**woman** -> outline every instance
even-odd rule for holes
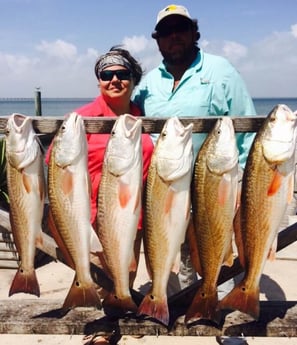
[[[95,74],[99,83],[100,95],[93,101],[75,110],[79,114],[83,116],[94,117],[115,117],[123,114],[128,113],[134,116],[141,116],[140,110],[135,104],[131,102],[131,95],[135,86],[139,83],[143,73],[140,65],[130,54],[127,50],[116,47],[112,47],[109,52],[99,57],[95,65]],[[93,225],[96,219],[97,209],[97,197],[101,177],[104,154],[107,143],[109,138],[109,134],[87,134],[88,146],[88,156],[89,160],[88,165],[92,186],[91,207],[91,221]],[[143,171],[144,173],[143,180],[145,184],[153,148],[153,144],[148,134],[142,134],[143,154]]]

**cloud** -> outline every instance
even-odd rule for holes
[[[53,41],[55,42],[42,41],[41,44],[37,45],[36,47],[37,51],[39,51],[43,53],[48,56],[56,57],[60,59],[72,59],[76,57],[77,53],[77,48],[73,44],[57,39],[59,40]]]
[[[291,26],[291,32],[294,37],[297,38],[297,24],[295,24]]]
[[[13,54],[0,51],[0,97],[31,97],[36,86],[41,86],[44,97],[95,97],[98,93],[97,81],[94,74],[93,69],[96,60],[101,53],[91,46],[82,52],[75,44],[61,39],[57,39],[53,41],[43,40],[35,46],[35,51],[25,54]],[[244,46],[241,42],[229,41],[200,40],[199,44],[206,52],[224,56],[232,63],[241,74],[247,85],[252,97],[275,97],[286,96],[296,97],[296,83],[295,72],[297,68],[297,23],[288,27],[288,31],[280,32],[274,32],[248,46]],[[156,41],[143,35],[137,36],[124,37],[122,43],[142,65],[144,71],[148,71],[157,66],[162,59]]]

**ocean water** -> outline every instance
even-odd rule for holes
[[[43,116],[63,116],[68,113],[89,102],[93,99],[91,98],[43,98],[41,103],[42,103],[41,111]],[[35,102],[34,98],[0,98],[0,116],[9,115],[13,113],[20,113],[26,115],[34,116],[36,114],[35,107]],[[297,98],[254,98],[253,100],[258,115],[267,115],[272,110],[275,105],[280,104],[285,104],[293,110],[297,110]]]

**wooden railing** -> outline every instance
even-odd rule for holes
[[[297,337],[297,301],[261,301],[261,315],[258,321],[237,311],[225,316],[222,324],[217,327],[208,323],[202,323],[189,327],[185,325],[181,316],[189,305],[197,289],[201,284],[201,279],[199,281],[169,298],[169,307],[172,321],[168,328],[150,319],[139,319],[132,315],[124,319],[118,318],[109,319],[102,311],[94,310],[88,311],[78,308],[61,317],[61,301],[43,301],[29,300],[16,302],[12,301],[1,301],[0,316],[0,333],[27,333],[86,334],[107,334],[116,336],[127,335],[183,335],[218,336],[222,335],[239,336],[278,336]],[[65,117],[42,116],[44,117],[33,117],[33,125],[36,132],[41,135],[54,136]],[[233,121],[236,132],[257,132],[267,116],[252,116],[238,117],[234,116]],[[116,118],[85,118],[86,133],[109,133]],[[208,132],[213,126],[218,117],[181,117],[183,124],[194,123],[193,133]],[[297,240],[297,222],[279,233],[278,242],[278,251],[293,243]],[[53,239],[44,232],[44,241],[40,249],[57,260],[64,262],[63,256]],[[143,117],[143,133],[160,133],[167,118],[157,118]],[[91,270],[94,281],[107,290],[111,290],[113,283],[97,265],[92,262]],[[237,258],[232,267],[223,267],[219,279],[219,285],[243,271]],[[141,293],[132,289],[131,293],[136,303],[140,303],[143,297]],[[7,117],[0,117],[0,134],[4,134],[7,121]],[[7,218],[6,231],[11,231]]]

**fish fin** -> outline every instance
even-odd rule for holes
[[[257,320],[259,316],[260,311],[259,300],[259,288],[251,289],[247,288],[244,284],[244,282],[242,282],[236,286],[220,301],[218,305],[218,309],[225,309],[238,310],[251,316]]]
[[[62,179],[61,188],[64,194],[66,195],[70,194],[73,189],[73,175],[71,171],[67,168],[63,170],[63,174]]]
[[[229,245],[227,250],[223,261],[223,265],[230,267],[233,265],[234,260],[232,244],[232,241],[230,241]]]
[[[95,307],[101,309],[102,307],[99,294],[98,294],[94,284],[89,284],[84,286],[78,281],[76,276],[75,276],[71,287],[66,297],[62,307],[63,310],[68,310],[79,306],[84,307]]]
[[[276,255],[277,247],[278,238],[276,237],[273,242],[270,248],[267,256],[267,260],[272,261],[274,261],[276,259]]]
[[[216,290],[211,293],[204,292],[202,286],[197,292],[189,308],[186,313],[185,318],[185,322],[190,323],[202,319],[207,319],[219,324],[221,315],[220,310],[217,310],[218,298],[217,292]]]
[[[288,188],[287,203],[290,204],[292,202],[294,193],[294,174],[290,174],[288,184]]]
[[[141,190],[140,187],[137,191],[137,195],[135,200],[135,204],[134,211],[135,213],[136,211],[140,206],[141,208]]]
[[[41,228],[37,236],[36,237],[35,242],[35,246],[41,248],[43,247],[43,242],[42,231]]]
[[[172,207],[173,203],[173,201],[175,194],[174,190],[171,188],[169,188],[169,189],[166,196],[165,205],[165,214],[168,214]]]
[[[233,223],[234,232],[235,236],[235,241],[238,253],[239,260],[242,267],[245,267],[244,248],[242,237],[241,228],[241,222],[240,207],[239,207],[236,212]]]
[[[120,206],[123,208],[125,208],[129,201],[131,197],[130,189],[129,185],[122,182],[120,182],[119,185],[119,198]]]
[[[275,169],[272,180],[268,189],[267,194],[268,196],[272,196],[276,194],[278,191],[281,185],[283,179],[283,175],[276,169]]]
[[[51,207],[49,207],[48,216],[48,226],[52,236],[57,244],[59,249],[60,249],[67,265],[71,267],[73,269],[75,269],[75,265],[71,256],[55,224],[53,215],[51,209]]]
[[[139,306],[137,314],[140,315],[147,315],[162,322],[164,325],[168,326],[169,322],[169,312],[167,298],[165,294],[162,298],[154,296],[151,292],[144,297],[144,298]]]
[[[130,295],[122,297],[118,297],[114,292],[107,294],[103,301],[103,305],[104,309],[107,308],[116,309],[121,313],[125,313],[129,311],[131,311],[136,313],[138,308],[137,306]]]
[[[179,251],[176,256],[175,260],[172,266],[171,271],[176,274],[178,274],[178,273],[180,270],[180,265],[181,255],[180,251]]]
[[[232,186],[231,183],[231,175],[226,173],[222,175],[222,177],[219,184],[218,193],[218,201],[220,205],[224,205],[229,199],[230,194]]]
[[[137,269],[137,262],[135,256],[133,255],[132,259],[129,266],[129,271],[131,272],[135,272]]]
[[[97,234],[94,230],[92,226],[90,226],[90,251],[92,254],[93,252],[95,256],[97,252],[102,252],[103,250],[102,244],[101,243]]]
[[[21,266],[16,273],[11,285],[9,292],[9,296],[10,296],[17,293],[21,293],[21,292],[30,294],[35,295],[40,298],[40,289],[36,274],[35,269],[28,270],[24,270]]]
[[[22,177],[23,185],[27,193],[30,193],[32,190],[32,182],[30,176],[23,171],[22,173]]]
[[[186,235],[186,240],[189,246],[189,249],[191,261],[196,272],[201,276],[202,276],[202,271],[199,253],[196,236],[195,229],[192,217],[191,217],[187,228]]]

